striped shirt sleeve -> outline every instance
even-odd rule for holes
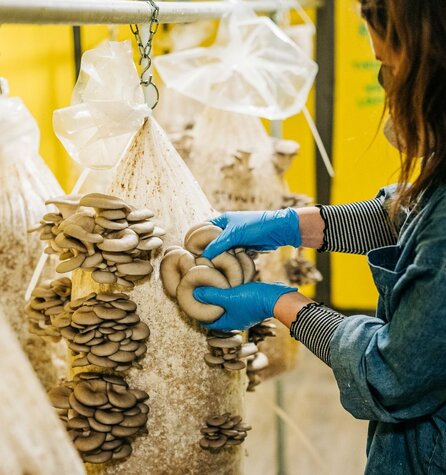
[[[309,350],[328,365],[330,365],[330,346],[334,333],[338,327],[346,317],[333,310],[326,307],[318,303],[310,303],[302,308],[298,313],[295,320],[291,325],[290,330],[290,335],[297,340],[302,342]]]
[[[321,216],[325,222],[324,237],[324,243],[318,252],[332,251],[356,254],[364,254],[373,249],[390,245],[396,244],[397,240],[397,232],[390,219],[387,212],[380,199],[376,199],[344,205],[330,205],[318,206],[321,212]]]

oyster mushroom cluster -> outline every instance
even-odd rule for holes
[[[247,373],[248,379],[248,383],[247,392],[253,392],[258,385],[262,382],[262,380],[258,373],[269,365],[268,357],[263,352],[259,351],[255,356],[248,361]],[[248,331],[248,341],[257,345],[269,337],[276,337],[276,331],[275,333],[276,326],[272,318],[263,321],[252,327]]]
[[[285,264],[285,268],[288,279],[290,283],[300,286],[320,282],[324,279],[318,269],[315,267],[313,263],[308,260],[299,252],[296,256],[291,259]]]
[[[275,329],[277,328],[271,317],[255,325],[248,330],[248,341],[253,342],[257,344],[263,341],[269,337],[275,337],[276,335]]]
[[[247,392],[253,392],[258,385],[262,382],[262,380],[258,373],[269,365],[269,361],[267,355],[260,351],[254,355],[254,357],[249,360],[247,369],[248,383]]]
[[[225,447],[239,445],[243,442],[247,435],[247,433],[252,427],[242,422],[242,417],[237,415],[233,416],[228,412],[221,415],[209,417],[205,420],[200,430],[200,431],[203,436],[199,442],[201,448],[213,452],[217,452]]]
[[[46,204],[55,204],[61,212],[45,214],[39,226],[30,231],[40,231],[40,240],[46,240],[49,244],[45,251],[50,254],[58,254],[61,261],[55,270],[60,273],[69,272],[79,268],[92,272],[92,279],[101,284],[115,284],[132,289],[137,282],[152,274],[153,269],[150,263],[151,252],[163,245],[161,238],[166,232],[150,220],[154,217],[153,211],[146,209],[135,209],[119,198],[98,193],[92,193],[84,196],[65,196],[47,201]]]
[[[44,282],[36,287],[32,292],[31,297],[25,308],[25,314],[28,319],[28,325],[29,332],[42,337],[50,337],[54,341],[59,341],[61,336],[59,330],[53,324],[53,320],[65,312],[65,304],[70,301],[72,284],[70,278],[61,278],[53,281]]]
[[[71,367],[80,367],[92,365],[117,371],[126,371],[146,353],[147,347],[144,341],[149,337],[150,333],[148,326],[142,321],[136,313],[137,305],[124,293],[93,293],[67,303],[64,308],[64,312],[53,318],[52,323],[60,333],[67,341],[68,346],[75,358]]]
[[[130,437],[135,437],[145,432],[148,418],[149,408],[145,402],[149,397],[146,392],[138,389],[130,388],[123,378],[115,375],[92,373],[79,373],[73,380],[51,390],[48,394],[52,404],[56,408],[60,418],[64,423],[73,442],[84,462],[96,464],[122,460],[128,457],[132,452]]]
[[[253,358],[259,351],[256,343],[243,343],[242,333],[238,331],[224,332],[212,330],[209,333],[207,340],[209,351],[204,357],[207,364],[212,367],[220,367],[229,370],[242,370],[247,366],[245,361]]]
[[[186,314],[195,319],[204,322],[212,322],[218,319],[224,311],[221,307],[213,305],[203,304],[194,299],[193,290],[200,286],[211,286],[221,288],[228,288],[252,281],[255,274],[255,265],[250,256],[241,247],[221,254],[210,260],[201,256],[206,246],[222,232],[221,228],[207,222],[198,224],[190,229],[184,238],[184,248],[180,246],[171,246],[166,250],[161,263],[160,274],[166,293],[171,297],[177,299],[179,305]]]
[[[280,176],[283,176],[290,166],[292,161],[297,155],[300,149],[300,145],[296,142],[291,140],[273,139],[274,153],[273,162],[276,170]]]

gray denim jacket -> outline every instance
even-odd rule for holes
[[[397,245],[372,250],[368,254],[368,260],[379,295],[376,317],[357,315],[345,319],[337,329],[330,345],[330,359],[341,393],[341,401],[344,407],[357,418],[370,420],[366,475],[446,474],[446,185],[426,194],[422,202],[421,211],[408,213],[399,230]],[[384,201],[392,195],[394,188],[389,187],[382,190],[378,196]]]

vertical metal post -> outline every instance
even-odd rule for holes
[[[75,74],[75,83],[77,80],[80,72],[81,64],[82,51],[81,32],[81,27],[77,26],[73,26],[72,28],[73,40],[74,52]]]
[[[276,451],[277,471],[277,475],[287,475],[286,456],[286,436],[284,423],[280,417],[276,414]],[[275,404],[282,409],[284,409],[284,392],[283,383],[279,378],[275,383]],[[271,121],[270,135],[277,138],[282,138],[283,132],[283,125],[282,121]]]
[[[316,124],[329,156],[332,156],[333,140],[334,95],[335,75],[335,7],[334,0],[327,0],[317,11],[317,35],[316,60],[319,65],[319,71],[316,81]],[[316,286],[316,299],[328,305],[332,303],[331,286],[331,263],[329,253],[317,253],[316,265],[324,277],[323,281]],[[331,197],[331,180],[324,167],[319,151],[317,151],[316,166],[316,201],[322,204],[329,204]]]

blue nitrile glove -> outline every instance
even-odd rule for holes
[[[270,283],[252,282],[227,289],[223,289],[212,287],[198,287],[193,292],[194,298],[202,303],[217,305],[225,309],[225,313],[216,321],[205,325],[207,329],[224,331],[237,330],[243,330],[255,325],[268,318],[273,316],[274,307],[278,299],[283,295],[288,293],[297,291],[296,287],[290,287],[280,283]]]
[[[263,251],[274,250],[281,246],[291,245],[298,248],[302,243],[299,228],[299,218],[295,209],[291,208],[274,211],[251,211],[229,212],[224,213],[212,220],[211,223],[223,229],[223,232],[213,241],[208,245],[202,255],[208,259],[212,259],[223,252],[235,247],[243,247],[254,250]]]

